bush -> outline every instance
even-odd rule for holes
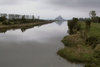
[[[68,21],[68,22],[69,34],[74,34],[76,32],[73,31],[74,27],[74,22],[71,20]]]
[[[0,17],[0,21],[3,22],[7,20],[8,19],[4,16],[5,17]]]
[[[91,19],[86,19],[85,22],[86,26],[85,24],[86,28],[87,33],[89,30],[90,32],[91,23]]]
[[[99,41],[98,37],[92,36],[86,39],[86,44],[92,46],[94,49],[96,47],[99,42]]]
[[[71,19],[73,20],[68,20],[69,33],[70,34],[76,34],[78,30],[79,32],[81,30],[81,26],[78,22],[78,19],[76,18]]]

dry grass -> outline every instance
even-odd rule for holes
[[[91,47],[79,46],[81,47],[75,48],[77,47],[71,48],[73,47],[65,47],[65,48],[58,51],[58,54],[68,60],[72,62],[91,62],[91,60],[93,56],[93,49],[92,51]]]
[[[63,42],[65,46],[73,47],[74,46],[75,47],[77,45],[84,45],[85,44],[84,39],[83,40],[80,36],[80,33],[72,35],[71,35],[64,37],[65,38],[61,41]]]

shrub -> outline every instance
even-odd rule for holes
[[[3,22],[7,20],[8,19],[4,16],[2,17],[0,17],[0,21]]]
[[[74,22],[71,20],[68,21],[68,22],[69,34],[74,34],[76,32],[73,31],[74,27]]]
[[[71,19],[73,20],[68,20],[69,33],[70,34],[76,34],[78,30],[79,32],[81,30],[81,26],[78,22],[78,19],[76,18]]]
[[[86,40],[86,44],[87,44],[93,47],[94,49],[99,42],[98,37],[92,36],[90,38],[89,36]]]

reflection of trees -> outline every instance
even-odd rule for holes
[[[34,26],[29,26],[21,28],[21,31],[24,32],[29,29],[32,28],[34,28]]]
[[[60,27],[62,25],[64,21],[56,21],[55,23],[59,25]]]
[[[29,29],[34,27],[32,26],[28,27],[30,26],[22,28],[21,27],[21,31],[24,32]]]
[[[12,29],[14,28],[10,29],[0,29],[0,33],[5,33],[10,30],[16,30],[18,28],[14,29],[16,28]],[[29,29],[34,27],[31,27],[33,26],[29,27],[21,28],[21,31],[24,32]]]
[[[10,30],[15,30],[19,28],[14,29],[16,28],[12,29],[14,28],[10,29],[0,29],[0,33],[5,33]],[[22,32],[24,32],[29,29],[34,27],[32,26],[28,27],[30,26],[24,28],[20,28]]]
[[[5,33],[10,30],[14,30],[19,29],[23,32],[24,32],[29,29],[32,28],[36,27],[33,25],[28,25],[30,26],[26,26],[19,28],[8,28],[4,29],[2,28],[0,29],[0,33]],[[37,27],[41,27],[43,25],[36,25]]]
[[[0,33],[3,33],[7,32],[7,29],[0,29]]]
[[[22,28],[21,27],[21,31],[24,32],[28,29]]]

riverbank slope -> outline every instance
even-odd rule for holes
[[[66,35],[62,41],[64,43],[65,47],[65,48],[62,49],[57,52],[59,55],[68,60],[72,62],[81,63],[79,62],[86,63],[85,67],[100,67],[100,24],[98,23],[92,23],[91,26],[91,28],[89,32],[88,33],[89,39],[88,37],[88,42],[85,41],[83,37],[81,32],[79,32],[75,34],[67,36]],[[84,31],[85,27],[85,24],[83,23],[81,23],[82,28]],[[94,43],[90,45],[90,44],[87,43]],[[95,44],[96,46],[93,48],[93,47]]]

